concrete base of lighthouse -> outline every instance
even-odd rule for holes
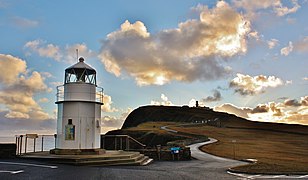
[[[81,166],[79,165],[101,166],[128,165],[132,165],[143,166],[148,164],[152,162],[154,160],[138,152],[126,151],[111,151],[107,150],[105,153],[101,154],[85,154],[79,155],[71,154],[73,155],[67,154],[68,155],[63,154],[59,155],[60,154],[50,154],[50,152],[49,151],[37,152],[28,153],[18,156],[19,158],[35,160],[40,161],[65,164],[76,165]],[[64,150],[59,151],[63,153],[66,151]]]
[[[50,154],[61,155],[101,155],[106,153],[105,149],[52,149],[51,151],[50,149]]]

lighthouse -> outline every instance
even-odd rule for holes
[[[88,152],[91,150],[100,149],[101,116],[101,107],[103,104],[103,88],[97,86],[96,70],[91,67],[84,62],[84,58],[80,57],[79,62],[66,69],[65,70],[64,84],[57,87],[57,98],[56,103],[58,107],[56,143],[56,154],[68,154],[70,153],[77,154],[84,151]]]

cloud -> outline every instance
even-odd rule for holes
[[[268,41],[267,42],[269,49],[273,49],[274,47],[278,45],[279,41],[276,39],[272,39]]]
[[[161,101],[151,100],[150,104],[152,105],[156,105],[169,106],[174,106],[174,104],[170,101],[169,100],[167,96],[164,95],[166,94],[161,94]]]
[[[0,104],[6,108],[6,118],[39,119],[48,119],[49,115],[45,112],[42,109],[34,99],[35,94],[43,92],[48,92],[48,86],[44,83],[44,79],[39,72],[33,71],[29,76],[29,70],[27,70],[26,62],[16,57],[9,55],[0,54],[0,71],[5,73],[5,76],[0,76]]]
[[[226,59],[232,56],[243,54],[247,51],[247,45],[246,38],[250,30],[250,22],[244,19],[244,17],[233,9],[225,1],[219,1],[213,9],[203,8],[199,15],[199,19],[194,19],[179,23],[178,27],[174,29],[168,29],[160,31],[155,34],[150,34],[143,22],[137,21],[133,23],[126,21],[122,24],[120,29],[109,34],[102,44],[102,48],[99,57],[104,65],[106,70],[118,77],[125,75],[133,77],[139,86],[150,85],[162,85],[174,81],[190,82],[198,80],[214,80],[225,76],[230,71],[230,67],[224,67],[221,60]]]
[[[283,16],[288,14],[297,12],[297,10],[301,7],[298,3],[297,0],[292,0],[293,7],[289,8],[285,6],[284,7],[281,3],[279,4],[277,5],[279,6],[274,7],[274,10],[278,16]]]
[[[298,3],[297,0],[291,0],[292,6],[293,7],[288,7],[283,4],[281,0],[264,0],[260,1],[242,0],[233,0],[233,3],[236,7],[245,9],[248,14],[254,14],[262,10],[268,9],[272,9],[274,13],[278,16],[285,16],[285,15],[297,12],[297,10],[301,7]]]
[[[215,106],[214,109],[215,111],[224,112],[230,113],[238,116],[244,118],[249,118],[248,113],[250,113],[252,109],[250,108],[241,108],[235,106],[235,105],[228,103],[224,103],[226,104],[223,104],[219,106]]]
[[[11,85],[17,82],[18,80],[18,76],[21,74],[25,74],[27,66],[26,67],[26,62],[16,57],[14,57],[10,55],[0,54],[0,72],[4,74],[5,75],[0,76],[0,83],[3,84]]]
[[[296,106],[294,107],[299,106],[303,105],[300,103],[295,99],[287,99],[286,101],[285,99],[284,105],[287,106]]]
[[[70,45],[66,45],[65,50],[65,52],[63,52],[65,58],[64,59],[65,61],[69,63],[73,63],[76,62],[76,49],[78,49],[78,53],[79,55],[87,58],[93,57],[97,54],[88,48],[83,42],[82,44],[78,43],[76,44]]]
[[[213,90],[213,96],[209,96],[207,97],[202,99],[201,101],[206,102],[211,102],[220,101],[222,99],[221,94],[218,90]]]
[[[288,24],[295,24],[296,23],[296,19],[294,18],[287,17],[286,21],[287,21]]]
[[[43,98],[39,99],[40,104],[41,103],[45,103],[49,102],[49,99],[47,98]]]
[[[262,105],[258,105],[250,112],[254,114],[255,113],[265,113],[269,111],[269,107],[267,105],[263,104]]]
[[[48,44],[44,41],[39,39],[31,41],[27,42],[24,46],[25,51],[26,49],[26,55],[30,55],[33,53],[35,53],[42,57],[52,58],[53,59],[57,61],[61,61],[69,63],[73,63],[77,61],[76,58],[76,49],[78,49],[78,54],[86,58],[94,57],[95,53],[87,47],[85,43],[79,44],[79,43],[71,45],[66,45],[65,47],[61,48],[59,46],[52,44]]]
[[[303,124],[308,125],[308,96],[300,97],[300,101],[293,99],[292,100],[288,99],[281,103],[273,102],[269,102],[264,104],[260,104],[253,108],[247,107],[238,107],[232,104],[222,104],[224,105],[214,107],[214,110],[218,111],[231,113],[236,115],[250,120],[259,121],[271,122],[286,123],[290,123]]]
[[[284,84],[284,82],[280,79],[274,76],[268,76],[260,75],[252,77],[248,75],[245,75],[238,73],[236,78],[235,76],[235,78],[231,80],[230,85],[229,83],[230,88],[234,88],[235,92],[240,94],[243,95],[253,95],[257,94],[264,93],[267,88],[272,87],[276,87]]]
[[[8,113],[5,110],[4,112],[0,112],[0,122],[1,126],[0,127],[0,136],[11,136],[25,134],[30,132],[28,131],[31,131],[40,134],[54,134],[56,129],[56,119],[47,119],[43,121],[38,121],[34,119],[27,119],[25,122],[24,118],[17,118],[11,119],[4,116]]]
[[[47,43],[41,40],[33,40],[35,41],[30,41],[25,44],[24,47],[28,50],[32,52],[34,52],[38,54],[39,56],[44,57],[52,58],[58,61],[62,58],[62,56],[60,52],[60,48],[58,46],[51,44],[45,44]]]
[[[19,27],[26,28],[30,28],[35,27],[39,25],[39,22],[34,20],[32,20],[22,17],[14,16],[16,17],[12,17],[11,20],[13,24]],[[1,3],[0,5],[1,7]]]
[[[280,54],[281,52],[281,55],[287,56],[292,52],[294,47],[293,48],[293,43],[290,41],[288,46],[285,47],[281,49]]]
[[[56,82],[50,82],[49,84],[56,87],[59,86],[63,85],[63,82],[58,81]]]
[[[112,100],[111,96],[110,96],[106,94],[104,94],[103,99],[104,106],[103,104],[102,106],[102,110],[105,112],[116,112],[119,110],[113,107],[111,107],[112,103],[113,103]]]
[[[301,40],[297,42],[294,43],[294,50],[300,52],[304,53],[308,53],[308,36],[305,37]]]
[[[122,111],[121,115],[119,116],[104,116],[102,119],[102,133],[105,133],[111,130],[117,129],[121,128],[121,127],[123,124],[128,115],[132,112],[132,109],[130,108],[125,109],[127,110]]]

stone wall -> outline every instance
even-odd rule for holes
[[[150,157],[151,158],[155,160],[170,161],[176,161],[191,160],[191,152],[189,147],[181,147],[181,149],[178,154],[173,154],[172,155],[171,150],[167,149],[163,149],[159,150],[155,149],[149,149],[139,150],[141,149],[135,150],[131,150],[134,151],[138,151],[143,154]]]
[[[14,158],[16,155],[16,144],[11,143],[9,144],[0,144],[0,158]]]

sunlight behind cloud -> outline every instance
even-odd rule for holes
[[[199,19],[192,19],[179,23],[177,28],[162,30],[155,34],[150,34],[143,22],[139,21],[131,23],[127,20],[122,24],[119,30],[109,33],[103,42],[102,49],[99,56],[107,71],[118,77],[128,75],[134,78],[139,86],[152,85],[162,85],[170,82],[173,80],[185,82],[190,82],[198,80],[213,80],[221,78],[228,74],[230,68],[224,66],[221,62],[221,58],[227,59],[233,56],[246,53],[247,49],[247,45],[246,38],[251,30],[249,21],[247,20],[227,3],[223,1],[219,1],[216,6],[211,9],[203,7],[200,11]]]

